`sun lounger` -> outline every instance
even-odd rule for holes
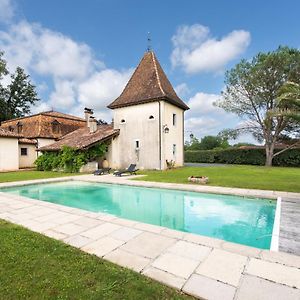
[[[109,174],[111,169],[112,168],[101,168],[103,169],[99,169],[94,172],[94,175],[100,175]]]
[[[132,175],[134,175],[132,174],[136,175],[136,171],[137,173],[138,169],[136,169],[136,164],[131,164],[127,169],[116,171],[114,173],[115,176],[122,176],[122,174],[130,173],[128,174]]]

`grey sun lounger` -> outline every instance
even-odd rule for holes
[[[136,172],[140,169],[136,169],[136,164],[131,164],[128,168],[123,170],[117,171],[114,172],[114,175],[117,176],[122,176],[122,174],[124,174],[129,173],[130,175],[134,175],[132,174],[136,175]]]
[[[101,168],[103,169],[99,169],[94,172],[94,175],[100,175],[109,174],[111,169],[112,168]]]

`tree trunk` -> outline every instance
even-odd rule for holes
[[[265,166],[272,166],[273,157],[274,153],[274,145],[272,144],[266,144],[265,147],[266,153],[266,157]]]

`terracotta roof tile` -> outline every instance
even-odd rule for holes
[[[120,96],[107,107],[112,109],[127,106],[162,100],[164,100],[185,110],[190,109],[177,95],[157,59],[154,52],[150,51],[145,53],[145,54]]]
[[[19,144],[35,144],[33,145],[37,144],[37,141],[32,139],[22,138],[18,140]]]
[[[50,138],[54,139],[59,138],[81,127],[86,126],[86,122],[84,119],[62,113],[50,111],[51,112],[42,112],[42,113],[29,116],[5,121],[1,123],[1,128],[8,130],[13,129],[17,134],[18,130],[18,125],[22,125],[22,129],[19,133],[22,137],[27,138]],[[58,131],[54,131],[53,123],[58,124]]]
[[[6,137],[13,138],[17,138],[22,137],[18,134],[13,132],[11,132],[8,130],[6,130],[2,128],[0,128],[0,137]]]
[[[77,120],[85,122],[85,119],[72,115],[59,112],[50,110],[52,111],[46,111],[31,115],[17,118],[12,119],[4,121],[1,122],[1,126],[3,124],[10,123],[8,122],[15,121],[30,118],[36,116],[42,115],[56,117],[64,118],[73,120]]]
[[[43,151],[58,151],[64,146],[68,146],[73,148],[80,149],[88,148],[96,143],[107,140],[108,139],[119,134],[119,130],[113,129],[113,125],[98,125],[96,132],[90,134],[90,129],[86,127],[78,129],[64,136],[56,142],[52,144],[42,147],[38,150]]]

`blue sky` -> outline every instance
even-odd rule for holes
[[[276,49],[280,44],[300,48],[300,20],[299,16],[300,4],[296,1],[181,1],[177,0],[169,1],[115,1],[88,0],[84,1],[58,0],[0,0],[0,49],[5,52],[5,57],[12,72],[17,65],[25,68],[38,88],[39,94],[42,100],[39,106],[33,108],[33,112],[50,109],[82,115],[83,107],[88,106],[94,108],[96,117],[103,118],[110,122],[112,116],[106,105],[116,98],[123,88],[146,49],[147,45],[147,32],[151,31],[152,47],[174,87],[191,108],[186,115],[186,135],[192,132],[199,137],[209,134],[216,134],[223,128],[238,126],[241,120],[213,106],[212,103],[220,97],[220,92],[224,86],[224,72],[232,67],[242,58],[250,58],[260,51],[268,51]]]

